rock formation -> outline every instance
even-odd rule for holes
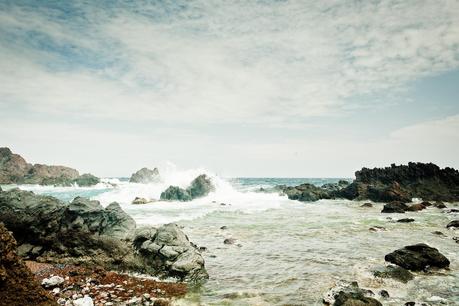
[[[25,265],[17,254],[16,246],[16,242],[12,235],[7,230],[0,222],[0,305],[26,305],[49,306],[58,305],[46,292],[34,278],[33,274],[31,272]]]
[[[112,203],[105,208],[97,201],[93,201],[80,197],[75,198],[69,205],[50,196],[36,195],[31,192],[13,189],[0,192],[0,222],[4,222],[6,227],[12,232],[18,242],[21,255],[27,258],[43,262],[90,265],[98,265],[109,269],[134,271],[161,276],[171,276],[178,277],[182,280],[197,281],[207,276],[204,266],[204,262],[198,250],[175,225],[165,225],[158,228],[149,227],[137,229],[135,221],[121,209],[118,203]],[[153,246],[157,246],[158,250],[154,250]]]
[[[89,186],[94,185],[100,182],[98,178],[90,174],[84,174],[80,176],[77,170],[63,166],[51,166],[40,164],[33,165],[26,162],[20,155],[12,153],[9,148],[4,147],[0,149],[0,184],[32,184],[69,186],[75,184],[82,186]]]
[[[385,256],[385,260],[406,269],[414,271],[421,271],[426,269],[429,267],[444,268],[448,267],[450,263],[448,259],[436,249],[422,243],[419,244],[411,245],[397,250]]]
[[[160,180],[160,176],[159,171],[156,167],[152,170],[145,167],[132,174],[129,181],[130,182],[137,183],[141,183],[145,184],[155,182],[159,182]]]
[[[207,175],[203,174],[193,180],[188,188],[184,189],[177,186],[169,186],[165,191],[161,193],[160,200],[176,201],[190,201],[197,198],[206,196],[211,192],[215,190],[215,188],[212,183],[210,179]]]

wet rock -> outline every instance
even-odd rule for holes
[[[409,218],[404,218],[397,220],[397,222],[402,223],[410,223],[415,221],[415,219]]]
[[[155,168],[152,170],[145,167],[132,174],[129,181],[129,182],[136,183],[141,183],[145,184],[150,183],[162,181],[161,180],[158,168]]]
[[[369,208],[373,207],[373,204],[371,203],[365,203],[363,204],[359,207],[364,207]]]
[[[53,277],[43,279],[41,284],[42,284],[43,287],[48,288],[52,288],[57,287],[64,283],[64,278],[63,278],[59,276],[51,276]]]
[[[446,213],[459,213],[459,209],[448,209],[450,210],[446,211]]]
[[[35,279],[33,275],[16,253],[16,242],[12,235],[7,230],[1,222],[0,225],[0,305],[26,305],[49,306],[57,305],[50,295],[48,295]]]
[[[416,271],[421,271],[426,269],[429,267],[444,268],[448,267],[450,263],[449,260],[436,249],[422,243],[419,244],[411,245],[395,251],[385,256],[385,260],[409,270]]]
[[[388,292],[389,291],[383,290],[382,289],[379,293],[380,296],[384,298],[389,298],[390,296]]]
[[[405,212],[408,207],[405,203],[397,201],[395,201],[385,204],[381,212],[384,213],[405,213]]]
[[[383,306],[380,302],[373,298],[367,296],[370,291],[359,288],[357,282],[353,282],[351,283],[343,281],[339,281],[336,286],[332,288],[324,295],[323,302],[326,304],[336,306]]]
[[[146,204],[151,202],[151,201],[145,198],[137,197],[132,201],[132,204]]]
[[[414,302],[407,302],[403,305],[408,306],[414,306],[417,304]]]
[[[305,183],[294,187],[289,186],[283,189],[282,193],[286,195],[290,200],[309,201],[316,201],[322,199],[331,199],[330,191],[327,190],[309,183]]]
[[[391,266],[387,266],[380,270],[374,271],[373,273],[375,277],[387,278],[391,278],[397,280],[401,282],[406,283],[411,280],[414,279],[414,275],[409,271],[403,268],[398,266],[394,266],[390,265]]]
[[[438,201],[434,203],[433,206],[437,208],[442,209],[447,208],[447,206],[442,202]]]
[[[232,238],[226,238],[223,243],[229,245],[234,244],[236,243],[236,239]]]
[[[407,208],[406,209],[405,211],[419,211],[423,210],[427,208],[424,204],[420,203],[419,204],[415,204],[411,205]]]
[[[446,228],[459,228],[459,220],[455,220],[451,221],[451,222],[447,224]]]
[[[375,232],[386,231],[386,228],[381,226],[372,226],[374,227],[370,227],[369,230],[370,231]]]
[[[433,232],[432,233],[432,234],[440,236],[446,236],[443,232],[439,231],[435,231]]]
[[[73,183],[77,184],[78,186],[83,187],[92,186],[97,184],[100,183],[100,179],[97,177],[91,174],[86,173],[81,175],[75,179],[74,178]]]
[[[186,190],[181,188],[177,186],[169,186],[165,191],[161,193],[160,198],[161,200],[174,201],[183,201],[181,202],[191,201],[192,199],[191,195]]]

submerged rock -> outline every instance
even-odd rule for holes
[[[415,221],[415,219],[409,218],[403,218],[396,221],[399,223],[410,223]]]
[[[49,306],[58,305],[46,292],[34,278],[33,274],[31,272],[25,265],[17,254],[16,249],[16,242],[12,235],[7,230],[0,222],[0,305],[26,305]]]
[[[405,203],[397,201],[395,201],[385,204],[381,212],[384,213],[405,213],[405,212],[408,207]]]
[[[446,228],[459,228],[459,220],[455,220],[451,221],[451,222],[447,224]]]
[[[132,174],[129,181],[130,182],[137,183],[141,183],[145,184],[154,182],[158,182],[161,180],[160,176],[159,171],[156,167],[152,170],[145,167]]]
[[[385,256],[385,260],[392,263],[409,270],[416,271],[420,271],[424,270],[429,267],[443,268],[447,268],[450,263],[448,259],[436,249],[422,243],[419,244],[411,245],[397,250]]]
[[[375,277],[387,278],[391,278],[397,280],[401,282],[406,283],[411,280],[414,279],[414,275],[409,271],[403,268],[402,267],[389,265],[380,270],[374,271],[373,273]]]
[[[134,220],[122,210],[117,202],[112,203],[105,208],[97,201],[93,201],[80,197],[75,198],[69,205],[49,196],[36,195],[30,192],[13,189],[5,192],[0,192],[0,219],[12,232],[22,247],[25,256],[44,262],[88,265],[93,266],[98,265],[110,269],[140,272],[154,275],[178,277],[182,279],[198,281],[197,277],[205,277],[204,261],[194,245],[190,243],[183,232],[175,225],[164,226],[158,229],[151,228],[146,231],[138,231]],[[147,247],[150,251],[156,244],[160,246],[157,251],[158,256],[152,256],[139,245],[139,241],[145,242],[151,240],[152,244]]]
[[[339,306],[383,306],[380,302],[375,299],[371,297],[368,297],[369,291],[359,288],[357,282],[353,282],[339,281],[336,286],[332,288],[324,295],[323,302],[328,305]]]

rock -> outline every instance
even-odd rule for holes
[[[43,287],[48,288],[52,288],[57,287],[64,283],[64,278],[63,278],[59,276],[51,276],[53,277],[43,279],[41,284],[42,284]]]
[[[450,210],[446,211],[446,213],[459,213],[459,209],[448,209]]]
[[[283,194],[287,195],[290,200],[309,201],[316,201],[322,199],[331,199],[330,191],[327,190],[308,183],[305,183],[294,187],[289,186],[283,189]]]
[[[161,180],[160,176],[159,171],[156,167],[152,170],[145,167],[132,174],[129,181],[130,182],[137,183],[141,183],[145,184],[149,183],[160,182]]]
[[[146,204],[151,202],[151,201],[145,198],[137,197],[132,201],[132,204]]]
[[[85,297],[74,300],[73,303],[74,306],[94,306],[94,304],[92,298],[88,296],[85,296]]]
[[[191,195],[188,192],[188,191],[181,188],[177,186],[169,186],[165,191],[161,193],[160,198],[161,200],[174,201],[183,201],[181,202],[191,201],[192,199]]]
[[[326,304],[336,306],[383,306],[380,302],[373,298],[365,296],[370,292],[360,288],[356,282],[351,283],[343,281],[339,281],[336,286],[332,288],[324,295],[323,302]]]
[[[12,235],[7,230],[4,225],[0,223],[0,305],[26,305],[49,306],[58,305],[53,299],[40,285],[35,279],[32,273],[25,265],[17,254],[16,251],[16,242]]]
[[[433,206],[437,208],[442,209],[447,208],[447,206],[442,202],[438,201],[434,203]]]
[[[404,218],[397,220],[397,222],[402,223],[410,223],[415,221],[415,219],[409,218]]]
[[[160,199],[170,201],[190,201],[197,198],[207,196],[211,192],[215,190],[215,188],[212,184],[211,180],[204,173],[193,180],[190,185],[186,190],[177,186],[169,186],[165,191],[161,193]]]
[[[386,228],[381,226],[374,226],[370,228],[369,227],[369,231],[375,232],[386,231]]]
[[[406,209],[405,211],[420,211],[427,208],[424,204],[420,203],[419,204],[415,204],[411,205],[407,208]]]
[[[395,251],[385,256],[385,260],[409,270],[416,271],[421,271],[426,269],[429,267],[444,268],[448,267],[450,263],[449,260],[436,249],[422,243],[419,244],[411,245]]]
[[[431,203],[427,201],[424,201],[419,204],[421,204],[425,206],[425,207],[429,207],[433,205]]]
[[[408,207],[405,203],[397,201],[393,201],[384,205],[383,210],[380,212],[385,213],[405,213],[405,212]]]
[[[100,179],[97,177],[91,174],[86,173],[81,175],[77,178],[73,180],[73,183],[77,184],[78,186],[83,187],[92,186],[97,184],[100,183]]]
[[[133,243],[138,252],[142,254],[148,264],[165,273],[166,275],[178,277],[179,279],[191,281],[198,281],[208,277],[207,273],[204,267],[204,261],[196,246],[191,243],[186,235],[181,231],[177,225],[173,224],[166,224],[157,229],[149,228],[145,228],[136,233],[134,239]]]
[[[393,201],[410,202],[412,198],[421,198],[426,201],[457,201],[459,198],[459,172],[452,168],[448,168],[440,169],[437,165],[430,163],[415,163],[411,162],[406,165],[397,166],[393,163],[390,167],[369,169],[363,168],[355,173],[356,180],[336,195],[336,197],[343,197],[349,199],[355,199],[359,200],[368,199],[378,202],[388,202]]]
[[[373,273],[375,277],[387,278],[391,278],[397,280],[401,282],[406,283],[411,280],[414,279],[414,275],[409,271],[403,268],[402,267],[389,265],[380,270],[374,271]]]
[[[191,197],[193,199],[206,196],[211,192],[216,190],[212,183],[209,177],[207,177],[204,173],[193,180],[187,190]]]
[[[389,298],[390,296],[388,292],[389,291],[383,290],[382,289],[379,293],[380,296],[384,298]]]
[[[223,243],[228,245],[233,244],[236,242],[236,239],[232,238],[226,238]]]
[[[414,302],[407,302],[403,305],[408,306],[414,306],[417,304]]]
[[[446,236],[443,232],[439,231],[435,231],[431,233],[439,236]]]
[[[221,230],[225,230],[229,227],[225,226],[221,226],[220,228]]]
[[[85,174],[80,176],[77,170],[63,166],[51,166],[40,164],[31,165],[24,160],[20,155],[14,154],[7,148],[0,148],[0,184],[29,184],[52,185],[56,185],[69,186],[76,183],[82,186],[89,186],[99,183],[99,179],[91,174]]]
[[[451,221],[451,222],[447,224],[446,228],[458,228],[459,226],[459,220],[455,220]]]
[[[98,265],[106,269],[139,272],[153,275],[177,277],[183,280],[197,281],[207,276],[204,266],[204,261],[197,249],[188,239],[178,226],[172,224],[158,228],[136,229],[135,221],[123,211],[118,203],[112,203],[105,208],[101,206],[99,202],[77,197],[69,204],[64,203],[52,197],[37,195],[30,192],[14,189],[4,192],[0,192],[0,218],[13,233],[23,246],[24,254],[33,259],[36,258],[43,262],[78,265],[94,266]],[[38,246],[39,252],[34,253]]]
[[[373,204],[372,203],[365,203],[360,206],[361,207],[369,208],[373,207]]]

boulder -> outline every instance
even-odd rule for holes
[[[151,202],[151,201],[145,198],[137,197],[132,201],[132,204],[146,204],[150,202]]]
[[[195,178],[191,183],[187,190],[191,197],[193,199],[206,196],[211,192],[216,190],[212,183],[210,178],[206,176],[208,175],[203,174]]]
[[[145,167],[132,174],[129,181],[129,182],[138,183],[142,183],[144,184],[158,182],[162,179],[160,177],[159,171],[156,167],[152,170]]]
[[[327,190],[309,183],[305,183],[294,187],[289,186],[283,189],[283,193],[291,200],[308,201],[316,201],[322,199],[331,199],[330,191]]]
[[[183,202],[192,200],[192,198],[188,191],[177,186],[169,186],[166,190],[161,193],[160,198],[161,200],[174,201],[181,201]]]
[[[71,203],[67,204],[49,196],[36,195],[30,192],[13,189],[8,191],[0,192],[0,218],[13,233],[20,244],[23,254],[29,258],[43,262],[91,266],[101,266],[108,269],[147,273],[152,275],[178,277],[183,280],[197,281],[207,275],[204,266],[204,261],[196,248],[176,225],[169,225],[157,229],[137,230],[135,222],[130,216],[123,211],[118,203],[114,202],[104,208],[99,202],[80,197],[75,198]]]
[[[373,298],[368,296],[372,294],[371,291],[359,288],[357,282],[353,282],[339,281],[336,286],[332,288],[324,295],[323,302],[328,305],[339,306],[383,306],[380,302]]]
[[[392,263],[409,270],[416,271],[421,271],[426,269],[429,267],[444,268],[448,267],[450,263],[449,260],[436,249],[422,243],[419,244],[411,245],[397,250],[385,256],[385,260]]]
[[[439,201],[436,202],[432,205],[437,208],[442,209],[447,208],[447,207],[443,202]]]
[[[381,212],[384,213],[405,213],[405,212],[408,207],[405,203],[397,201],[395,201],[385,204]]]
[[[407,207],[405,211],[410,211],[414,212],[415,211],[419,211],[423,210],[427,208],[428,207],[421,203],[417,204],[410,205],[408,208]]]
[[[449,222],[446,227],[447,228],[459,228],[459,220],[454,220],[450,222]]]
[[[92,174],[87,173],[81,175],[75,179],[74,178],[73,183],[79,185],[77,186],[83,187],[92,186],[97,184],[100,183],[100,179]]]
[[[55,306],[57,304],[38,283],[31,272],[25,265],[21,259],[17,254],[16,249],[16,241],[1,222],[0,225],[0,305],[26,305],[49,306]]]

